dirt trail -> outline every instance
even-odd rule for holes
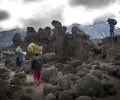
[[[19,98],[22,94],[26,94],[32,97],[33,99],[34,100],[44,100],[43,88],[45,83],[41,81],[41,84],[38,86],[21,86],[20,89],[15,92],[15,99],[11,99],[14,100],[19,100]],[[27,77],[26,82],[34,82],[33,77],[32,75],[27,74]],[[26,91],[27,87],[28,88],[30,88],[34,91],[30,93],[28,93]],[[10,79],[12,79],[13,75],[14,77],[15,72],[11,71],[10,75]]]

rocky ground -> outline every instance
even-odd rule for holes
[[[20,85],[16,90],[13,95],[12,95],[10,100],[55,100],[57,99],[47,99],[47,98],[45,99],[45,96],[43,92],[44,85],[48,83],[46,82],[42,80],[41,79],[41,84],[39,86],[35,86],[33,80],[32,74],[27,74],[26,83],[30,83],[32,85]],[[90,100],[120,100],[120,79],[112,75],[108,74],[108,72],[106,71],[101,70],[102,74],[102,78],[101,80],[104,84],[104,82],[108,82],[108,83],[112,84],[115,89],[115,91],[111,90],[113,91],[108,95],[106,95],[104,96],[104,93],[102,94],[103,96],[97,97],[90,97]],[[14,77],[15,73],[15,71],[10,71],[10,77],[7,81],[11,82],[9,81]],[[106,65],[104,66],[109,66],[112,64],[110,63],[106,63],[102,61],[98,61],[100,62],[100,66]],[[71,84],[70,88],[76,88],[76,85],[75,84]],[[90,72],[92,73],[93,70],[96,70],[95,67],[92,67]],[[84,99],[76,99],[74,100],[88,100],[86,99],[85,98],[88,98],[86,97],[85,97]],[[56,66],[52,65],[48,68],[53,68]],[[2,66],[5,64],[1,63],[0,66]],[[21,96],[21,98],[23,97],[24,99],[20,99]]]

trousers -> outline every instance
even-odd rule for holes
[[[42,70],[34,70],[33,72],[33,76],[34,80],[36,83],[40,83],[41,71]]]

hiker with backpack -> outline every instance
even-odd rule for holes
[[[10,63],[11,55],[8,51],[5,56],[5,67],[8,69],[10,69]]]
[[[110,36],[113,36],[114,34],[114,28],[117,23],[118,22],[114,19],[107,18],[109,19],[107,21],[110,27],[109,33],[110,31]]]
[[[33,43],[30,43],[28,47],[27,48],[28,51],[34,54],[34,56],[31,62],[31,69],[33,72],[33,76],[36,87],[37,86],[40,84],[40,79],[42,70],[43,62],[44,61],[42,57],[42,50],[43,50],[42,46],[39,46]]]
[[[22,53],[18,53],[18,55],[16,57],[16,73],[20,72],[20,70],[21,64],[25,62],[25,59],[22,55]]]
[[[42,69],[42,64],[43,60],[42,56],[38,55],[40,54],[35,54],[35,56],[32,60],[32,64],[31,68],[33,71],[33,76],[36,87],[37,86],[40,84],[40,80]]]

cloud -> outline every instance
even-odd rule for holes
[[[120,0],[69,0],[69,5],[73,7],[84,6],[87,8],[92,9],[96,8],[100,8],[105,7],[118,1]]]
[[[28,3],[35,2],[41,2],[46,0],[23,0],[24,3]]]
[[[0,31],[2,31],[2,27],[0,27]]]
[[[10,16],[9,12],[8,12],[4,10],[0,10],[0,21],[2,21],[10,18]]]
[[[52,9],[49,11],[43,14],[45,15],[41,17],[40,14],[41,14],[40,11],[38,15],[38,13],[31,18],[28,19],[20,18],[20,23],[21,23],[23,28],[27,28],[29,26],[34,27],[36,29],[41,28],[39,27],[43,28],[48,27],[46,26],[52,27],[51,21],[52,22],[54,20],[56,20],[60,22],[64,22],[63,13],[63,7],[58,7],[58,9]]]
[[[109,18],[115,18],[115,15],[110,13],[107,13],[103,15],[95,18],[94,21],[94,23],[99,22],[107,22],[105,21]]]
[[[15,2],[22,4],[33,3],[35,3],[44,1],[46,0],[9,0]]]

